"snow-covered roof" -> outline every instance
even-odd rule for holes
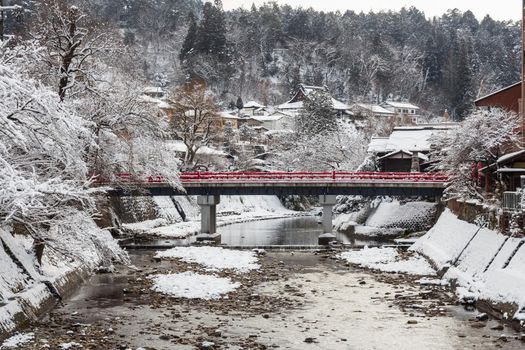
[[[380,106],[381,105],[373,104],[357,103],[353,106],[358,108],[359,109],[368,111],[375,114],[384,114],[391,115],[395,114],[395,113]]]
[[[380,160],[385,159],[393,156],[394,155],[401,153],[403,153],[409,156],[413,156],[414,153],[409,151],[400,149],[401,150],[396,150],[389,153],[377,159]],[[429,159],[429,157],[421,153],[418,153],[417,156],[424,161],[428,161]]]
[[[497,170],[497,173],[525,173],[525,168],[501,168]]]
[[[188,151],[186,146],[182,141],[178,140],[170,140],[172,141],[167,141],[167,147],[174,151],[175,152],[184,152]],[[197,154],[204,155],[214,155],[224,156],[228,155],[224,152],[207,146],[202,146],[197,152]]]
[[[525,154],[525,150],[518,150],[520,151],[513,152],[505,155],[499,158],[497,161],[498,164],[504,163],[522,155]]]
[[[258,103],[259,102],[254,101],[250,101],[245,104],[244,103],[244,108],[258,108],[256,109],[264,108],[265,106]]]
[[[162,88],[161,87],[149,86],[144,88],[143,93],[148,94],[163,94],[164,92]]]
[[[241,119],[238,116],[231,114],[228,112],[219,112],[219,116],[222,118],[227,119]]]
[[[419,107],[407,102],[386,101],[385,101],[384,104],[391,106],[395,108],[411,109],[415,109],[417,110],[421,109]]]
[[[252,116],[251,119],[252,119],[263,122],[266,121],[275,121],[279,120],[283,118],[283,116],[277,115],[266,115],[264,116]]]
[[[333,108],[336,110],[346,110],[350,109],[350,106],[333,98],[330,100],[332,100]]]
[[[302,109],[304,104],[303,105],[303,101],[297,101],[299,102],[295,102],[291,103],[289,102],[282,104],[277,107],[278,109],[282,109],[284,110],[289,109],[293,110],[298,109]]]
[[[422,152],[427,152],[431,150],[430,138],[435,134],[448,130],[448,128],[430,127],[419,127],[396,127],[388,138],[381,138],[373,137],[368,148],[368,152],[373,153],[388,153],[401,150]]]
[[[276,108],[283,110],[290,109],[294,110],[298,109],[302,109],[304,105],[302,100],[297,102],[291,102],[293,103],[288,102],[280,105]],[[333,105],[333,109],[338,110],[342,110],[344,111],[350,109],[350,108],[351,107],[344,103],[333,98],[331,98],[331,99]]]

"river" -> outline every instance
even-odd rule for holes
[[[178,261],[157,261],[153,259],[154,251],[142,250],[130,252],[134,267],[120,269],[117,273],[96,275],[73,297],[32,328],[38,342],[27,349],[40,349],[42,344],[49,344],[52,350],[61,344],[74,343],[82,345],[82,349],[256,349],[439,349],[523,349],[524,343],[516,339],[518,335],[509,328],[499,329],[499,321],[490,319],[481,323],[473,320],[478,311],[469,311],[452,301],[451,294],[445,287],[416,285],[412,277],[376,274],[346,265],[328,253],[270,251],[261,260],[261,270],[247,275],[230,277],[244,286],[230,298],[211,301],[172,299],[151,291],[147,281],[150,274],[184,271],[193,267]],[[320,230],[312,224],[312,218],[296,218],[292,219],[239,224],[221,228],[226,242],[236,245],[271,244],[310,244]]]

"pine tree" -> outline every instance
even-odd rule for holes
[[[200,53],[216,56],[221,61],[225,61],[227,57],[226,52],[226,45],[227,41],[225,36],[226,30],[224,14],[222,8],[221,1],[216,0],[214,5],[208,2],[204,5],[203,12],[203,18],[198,29],[196,48]]]
[[[337,130],[337,123],[334,112],[331,97],[326,91],[316,91],[311,93],[310,93],[304,101],[304,107],[296,123],[297,133],[305,135],[314,135]]]
[[[182,46],[179,56],[181,62],[185,61],[188,56],[194,51],[197,40],[197,25],[195,17],[193,13],[190,13],[188,17],[189,24],[188,31]]]
[[[236,107],[239,111],[243,109],[244,108],[244,104],[242,99],[240,96],[237,98]]]

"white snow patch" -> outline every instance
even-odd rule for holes
[[[17,334],[7,339],[0,345],[0,349],[16,348],[20,345],[22,345],[28,343],[34,339],[34,333],[20,333],[22,334]]]
[[[210,271],[214,271],[226,269],[231,269],[240,272],[247,272],[251,270],[255,270],[260,268],[260,264],[257,264],[258,258],[256,257],[257,253],[254,251],[242,251],[226,249],[219,247],[176,247],[156,254],[156,258],[179,259],[191,263],[197,263],[204,266]]]
[[[195,299],[203,299],[207,300],[220,298],[223,295],[231,292],[240,287],[240,283],[232,283],[229,278],[221,278],[213,276],[197,274],[189,271],[182,273],[162,275],[157,275],[150,277],[154,283],[152,290],[175,297]]]
[[[65,350],[73,348],[81,348],[82,346],[81,344],[74,342],[71,342],[67,343],[63,343],[59,345],[62,350]]]
[[[407,260],[402,260],[397,249],[393,248],[371,248],[365,247],[364,249],[356,251],[348,251],[340,254],[340,258],[357,265],[386,272],[406,273],[416,275],[435,275],[435,271],[423,257],[417,255],[409,257]]]

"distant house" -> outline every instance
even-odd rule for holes
[[[253,115],[259,114],[259,112],[263,113],[266,106],[263,105],[255,101],[250,101],[246,103],[241,111],[241,114],[244,115],[255,116]]]
[[[422,171],[426,170],[430,164],[429,154],[432,149],[431,139],[433,135],[447,131],[457,127],[456,123],[448,123],[444,124],[425,124],[407,127],[395,127],[389,137],[372,137],[368,147],[368,153],[376,155],[378,164],[382,171],[409,172],[414,169],[414,160],[417,159],[417,168]]]
[[[406,102],[401,102],[391,101],[387,100],[380,105],[386,109],[395,113],[397,118],[400,123],[405,124],[416,124],[421,111],[419,107],[410,103]]]
[[[366,117],[387,118],[391,118],[395,117],[396,113],[377,104],[357,103],[350,107],[350,111],[352,112],[354,116],[361,117]]]
[[[419,107],[407,102],[401,102],[391,101],[387,100],[381,104],[382,107],[396,113],[397,114],[402,115],[400,114],[415,116],[420,115],[420,109]]]
[[[151,86],[144,88],[143,95],[145,95],[149,97],[158,99],[162,99],[165,97],[165,93],[161,87],[157,87]]]
[[[319,91],[328,92],[328,89],[325,87],[315,86],[311,86],[299,84],[293,97],[287,102],[278,106],[277,105],[277,109],[288,113],[295,116],[304,108],[304,102],[312,92]],[[331,97],[331,99],[333,106],[334,112],[339,115],[344,114],[350,107],[346,104]]]
[[[239,117],[228,112],[220,112],[218,116],[220,123],[220,128],[223,129],[228,125],[230,125],[234,129],[238,129],[239,127]]]
[[[251,118],[262,123],[262,126],[270,130],[290,130],[292,126],[293,121],[288,117],[284,115],[280,114],[272,114],[274,115],[254,116]]]

